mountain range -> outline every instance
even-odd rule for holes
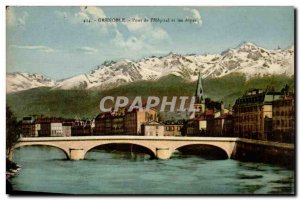
[[[128,59],[117,61],[107,61],[88,73],[82,74],[65,79],[56,81],[39,74],[33,74],[17,72],[7,74],[6,78],[7,82],[7,93],[13,93],[41,87],[47,87],[51,89],[71,90],[75,89],[94,90],[106,90],[130,83],[141,81],[154,81],[169,75],[174,75],[193,82],[197,79],[199,70],[203,79],[210,78],[218,78],[233,74],[242,74],[248,80],[257,77],[263,77],[267,75],[279,75],[292,76],[294,73],[294,47],[283,49],[279,49],[271,50],[260,47],[252,43],[246,42],[233,49],[228,49],[220,54],[216,54],[194,55],[196,54],[183,55],[171,53],[165,56],[158,57],[154,56],[134,61]]]

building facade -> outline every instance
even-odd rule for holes
[[[274,101],[273,108],[273,122],[272,126],[273,130],[268,136],[268,140],[283,142],[292,143],[294,142],[295,134],[295,100],[294,96],[290,95],[289,96],[285,96],[278,100]]]
[[[164,127],[164,136],[181,136],[182,134],[182,132],[183,124],[173,123],[175,124],[165,124]]]
[[[63,119],[61,118],[42,118],[38,120],[38,124],[40,124],[40,129],[38,135],[40,137],[62,137],[63,135],[63,125],[62,127]]]
[[[272,90],[264,90],[266,91],[256,89],[248,92],[241,97],[242,98],[237,99],[233,108],[234,124],[234,134],[236,137],[256,139],[263,140],[267,140],[267,135],[272,132],[272,128],[273,102],[278,99],[282,96],[282,92],[275,92]]]
[[[37,137],[38,135],[38,130],[39,126],[36,126],[35,122],[35,118],[31,116],[27,116],[29,117],[25,117],[22,119],[22,123],[21,127],[22,131],[21,137]]]
[[[71,129],[73,125],[73,122],[63,122],[62,124],[63,136],[66,137],[70,137],[72,135],[71,132],[72,129]]]
[[[142,132],[141,127],[144,123],[152,121],[157,121],[157,113],[155,109],[151,109],[147,111],[145,109],[141,111],[140,112],[137,108],[129,112],[127,109],[123,108],[118,111],[119,112],[113,113],[102,113],[98,115],[95,119],[95,126],[93,135],[142,135]]]
[[[90,120],[76,120],[71,128],[71,136],[91,136],[93,132],[92,131],[92,121]]]
[[[141,125],[141,135],[148,136],[164,136],[164,128],[165,128],[163,124],[153,121],[149,122],[146,122]]]
[[[229,113],[224,113],[219,116],[215,117],[211,117],[207,119],[207,135],[211,137],[232,137],[234,136],[233,131],[233,116]]]

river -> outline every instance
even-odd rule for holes
[[[81,194],[294,194],[294,171],[281,167],[268,164],[247,162],[242,162],[235,160],[228,159],[224,160],[216,159],[209,159],[194,155],[184,155],[178,152],[173,155],[171,159],[167,160],[151,160],[147,154],[124,152],[117,151],[113,152],[109,152],[102,150],[93,150],[87,153],[85,160],[79,161],[72,161],[66,160],[64,153],[58,149],[49,147],[25,147],[15,150],[14,161],[23,167],[17,176],[10,179],[14,190],[21,191],[30,191],[56,193]]]

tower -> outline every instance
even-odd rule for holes
[[[205,109],[204,94],[204,92],[202,84],[202,80],[200,70],[199,72],[197,84],[197,86],[195,94],[195,98],[196,98],[195,100],[194,109],[199,110],[194,113],[194,117],[196,118],[200,117],[201,114],[204,113]]]
[[[204,103],[204,92],[202,84],[202,80],[201,75],[199,70],[199,73],[198,78],[196,92],[195,91],[196,102],[194,103]]]

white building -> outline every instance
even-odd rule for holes
[[[63,128],[62,123],[58,123],[56,122],[54,123],[50,123],[50,132],[51,130],[50,135],[52,137],[59,137],[63,136]]]
[[[153,121],[142,124],[141,128],[142,130],[142,135],[147,136],[164,136],[164,124],[163,124]]]

